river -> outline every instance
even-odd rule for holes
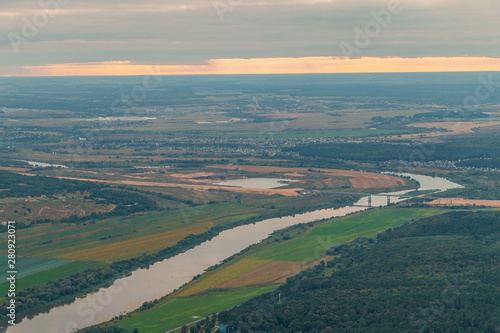
[[[202,273],[209,267],[219,263],[226,258],[266,238],[274,231],[297,224],[304,223],[326,218],[339,217],[368,209],[368,207],[358,206],[367,204],[368,198],[364,197],[353,206],[349,206],[337,209],[322,209],[311,212],[278,218],[268,219],[252,224],[241,226],[221,232],[218,236],[174,257],[158,262],[146,269],[139,269],[135,271],[128,277],[116,280],[110,287],[100,289],[96,292],[77,299],[70,304],[53,308],[47,313],[39,314],[30,319],[26,318],[20,323],[7,329],[6,333],[27,333],[31,332],[46,333],[67,333],[108,320],[118,315],[132,311],[146,302],[162,297],[188,282],[195,276]],[[443,190],[460,186],[445,179],[411,174],[403,174],[413,178],[423,184],[422,189],[432,189]],[[387,205],[387,197],[381,194],[372,196],[372,205],[381,207]],[[401,201],[405,199],[392,197],[391,202]],[[401,191],[386,194],[403,194],[410,191]]]

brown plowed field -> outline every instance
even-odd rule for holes
[[[12,171],[17,172],[22,172],[27,171],[30,169],[24,168],[10,167],[6,167],[0,166],[0,170]]]
[[[272,195],[295,196],[299,196],[298,191],[302,190],[302,188],[288,189],[264,189],[244,188],[225,186],[196,185],[192,184],[179,184],[173,183],[153,182],[131,181],[126,180],[118,181],[103,180],[95,179],[91,179],[71,177],[57,177],[55,178],[78,180],[95,182],[100,183],[118,184],[123,185],[146,186],[169,187],[177,187],[186,189],[191,190],[221,190],[240,193],[260,194],[267,195]]]

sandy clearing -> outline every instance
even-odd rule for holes
[[[349,177],[353,187],[358,189],[371,188],[381,188],[402,186],[406,184],[404,179],[392,176],[374,173],[347,170],[333,169],[313,169],[316,170],[321,170],[321,172],[330,175],[342,177]],[[234,165],[216,165],[208,167],[230,170],[236,170],[236,169],[249,172],[264,173],[309,173],[308,168],[288,168],[268,166],[256,166]]]
[[[120,174],[120,176],[127,177],[127,178],[140,179],[151,179],[154,177],[146,176],[136,176],[128,175]]]
[[[176,173],[168,174],[165,176],[171,177],[192,183],[209,184],[207,185],[219,182],[220,181],[214,178],[202,179],[197,179],[195,178],[202,177],[208,177],[217,176],[217,174],[216,173],[204,172],[198,172],[194,173]]]
[[[301,174],[297,172],[288,172],[290,173],[285,173],[285,176],[292,177],[305,177],[305,175],[303,174]]]
[[[445,198],[441,199],[437,199],[429,203],[430,205],[434,205],[436,206],[440,205],[449,206],[451,205],[456,206],[472,206],[476,205],[476,206],[499,207],[500,209],[500,200],[475,200],[459,198]]]
[[[168,176],[177,178],[186,179],[190,179],[202,177],[209,177],[218,175],[216,173],[206,172],[197,172],[195,173],[177,173],[167,174]]]
[[[321,116],[326,114],[322,113],[289,113],[285,112],[285,113],[278,114],[273,115],[279,120],[281,118],[308,118]]]
[[[47,206],[45,206],[41,208],[37,214],[38,217],[43,211],[47,209],[47,210],[51,208]]]
[[[354,188],[360,189],[371,188],[375,188],[396,187],[406,185],[406,181],[391,176],[383,177],[371,176],[375,174],[370,174],[372,175],[368,175],[356,177],[349,180]],[[380,176],[385,176],[384,174]]]
[[[0,166],[0,170],[10,171],[21,172],[29,171],[31,169],[25,168],[10,167],[6,167]]]
[[[125,180],[119,181],[115,181],[95,179],[91,179],[72,177],[55,177],[55,178],[75,180],[88,181],[99,183],[104,183],[125,185],[146,186],[171,187],[177,187],[190,190],[222,190],[232,192],[253,194],[274,195],[279,195],[291,197],[294,196],[301,196],[296,192],[303,190],[302,188],[286,189],[265,189],[243,188],[224,186],[197,185],[191,184],[164,183],[160,182],[153,182],[131,181]]]

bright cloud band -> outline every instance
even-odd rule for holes
[[[478,71],[500,71],[500,58],[478,57],[458,57],[390,58],[381,58],[367,57],[352,59],[341,57],[306,57],[302,58],[263,58],[241,59],[212,59],[202,65],[157,65],[139,64],[128,61],[56,64],[18,67],[17,73],[9,76],[92,76],[145,75],[152,74],[159,75],[225,74],[302,74],[309,73],[362,73],[407,72],[455,72]]]

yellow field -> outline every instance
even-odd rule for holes
[[[251,285],[257,285],[271,282],[274,283],[282,283],[281,281],[283,277],[287,277],[295,275],[301,271],[301,267],[304,263],[303,262],[281,261],[273,261],[253,271],[244,274],[222,284],[217,287],[222,288],[234,288],[243,287]]]
[[[205,290],[217,288],[218,286],[231,280],[255,270],[266,265],[271,262],[267,260],[247,259],[245,258],[221,269],[217,269],[214,271],[207,274],[202,278],[194,282],[183,290],[181,292],[178,296],[187,296],[195,294]]]
[[[90,243],[89,245],[96,244],[96,247],[62,254],[56,254],[55,257],[60,258],[76,260],[97,261],[112,261],[125,259],[134,257],[144,253],[152,253],[173,245],[190,234],[198,234],[203,232],[212,227],[214,223],[208,223],[201,225],[195,225],[178,230],[174,230],[157,234],[145,236],[111,244],[97,246],[98,242]],[[55,255],[50,251],[41,254],[45,256]],[[56,252],[62,252],[59,248]]]

